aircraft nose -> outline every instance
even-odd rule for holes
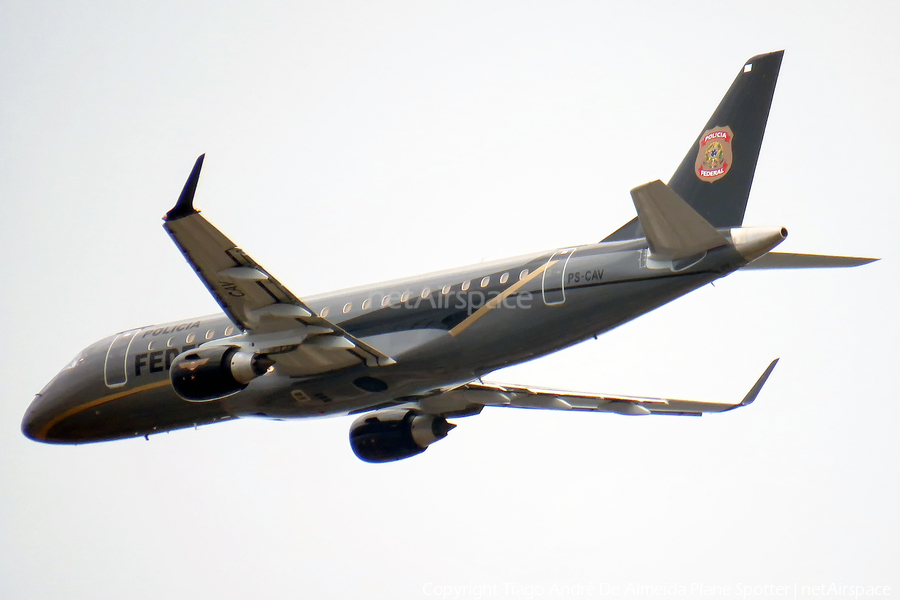
[[[68,364],[53,377],[36,395],[24,414],[21,425],[22,434],[33,441],[56,444],[76,444],[94,440],[91,423],[85,421],[82,414],[90,404],[90,400],[102,394],[104,389],[102,375],[110,337],[83,350]]]
[[[64,391],[63,386],[58,385],[58,380],[62,378],[58,376],[36,395],[23,416],[21,427],[22,433],[30,439],[39,442],[59,444],[78,443],[76,439],[68,439],[64,431],[59,431],[58,424],[66,419],[73,405],[72,397]]]
[[[37,394],[27,410],[23,418],[21,428],[23,434],[31,440],[45,442],[47,425],[51,422],[52,416],[48,410],[47,402],[44,399],[42,394]]]

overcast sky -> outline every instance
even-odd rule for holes
[[[0,2],[0,183],[3,305],[0,404],[0,599],[553,597],[553,590],[612,597],[611,586],[730,586],[719,597],[789,597],[760,586],[885,585],[900,597],[900,446],[897,384],[898,211],[900,10],[895,2],[631,2],[246,2]],[[580,390],[738,401],[773,357],[783,359],[753,407],[697,419],[485,409],[417,458],[386,465],[364,465],[349,450],[347,418],[288,422],[240,421],[143,439],[74,447],[43,446],[20,435],[20,420],[34,394],[84,346],[118,330],[216,312],[217,306],[160,227],[199,153],[208,153],[197,201],[204,214],[299,296],[521,253],[597,241],[634,216],[629,189],[656,178],[667,180],[747,58],[780,48],[786,51],[745,224],[786,226],[791,234],[780,250],[883,257],[880,263],[852,270],[738,273],[589,343],[491,376],[495,380]]]

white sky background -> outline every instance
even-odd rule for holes
[[[898,82],[900,9],[893,2],[725,3],[476,2],[472,3],[134,3],[0,2],[0,187],[3,301],[0,403],[0,598],[427,598],[430,586],[497,586],[495,597],[518,597],[507,586],[553,586],[699,584],[771,584],[889,585],[900,596],[897,358]],[[160,226],[199,153],[208,153],[196,205],[298,296],[600,238],[634,216],[629,189],[652,179],[668,179],[743,63],[751,55],[784,48],[786,52],[745,224],[787,226],[792,233],[780,250],[880,256],[878,264],[852,270],[737,274],[584,345],[494,375],[491,379],[581,390],[738,400],[774,356],[783,359],[753,407],[703,419],[647,418],[487,409],[417,458],[388,465],[367,465],[355,459],[346,440],[351,418],[288,422],[242,421],[143,439],[74,447],[38,445],[20,435],[20,420],[33,396],[81,347],[119,330],[218,310]]]

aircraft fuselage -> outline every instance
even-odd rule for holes
[[[282,375],[277,365],[238,394],[207,402],[187,402],[176,394],[169,380],[169,368],[177,355],[207,343],[240,340],[248,335],[222,314],[141,327],[109,336],[89,346],[36,396],[22,424],[27,436],[46,442],[80,443],[140,436],[248,416],[291,418],[354,413],[425,397],[475,379],[497,369],[551,353],[607,331],[733,271],[749,262],[732,246],[712,250],[681,270],[654,264],[645,239],[583,245],[311,297],[306,302],[318,314],[398,361],[390,366],[353,365],[343,369],[300,377]]]

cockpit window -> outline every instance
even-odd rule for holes
[[[75,368],[84,363],[87,354],[86,350],[83,350],[74,358],[49,381],[44,386],[37,395],[40,396],[46,393],[46,392],[59,378],[64,372]]]
[[[80,365],[84,362],[86,355],[86,351],[81,351],[75,358],[66,365],[65,369],[72,369]]]

